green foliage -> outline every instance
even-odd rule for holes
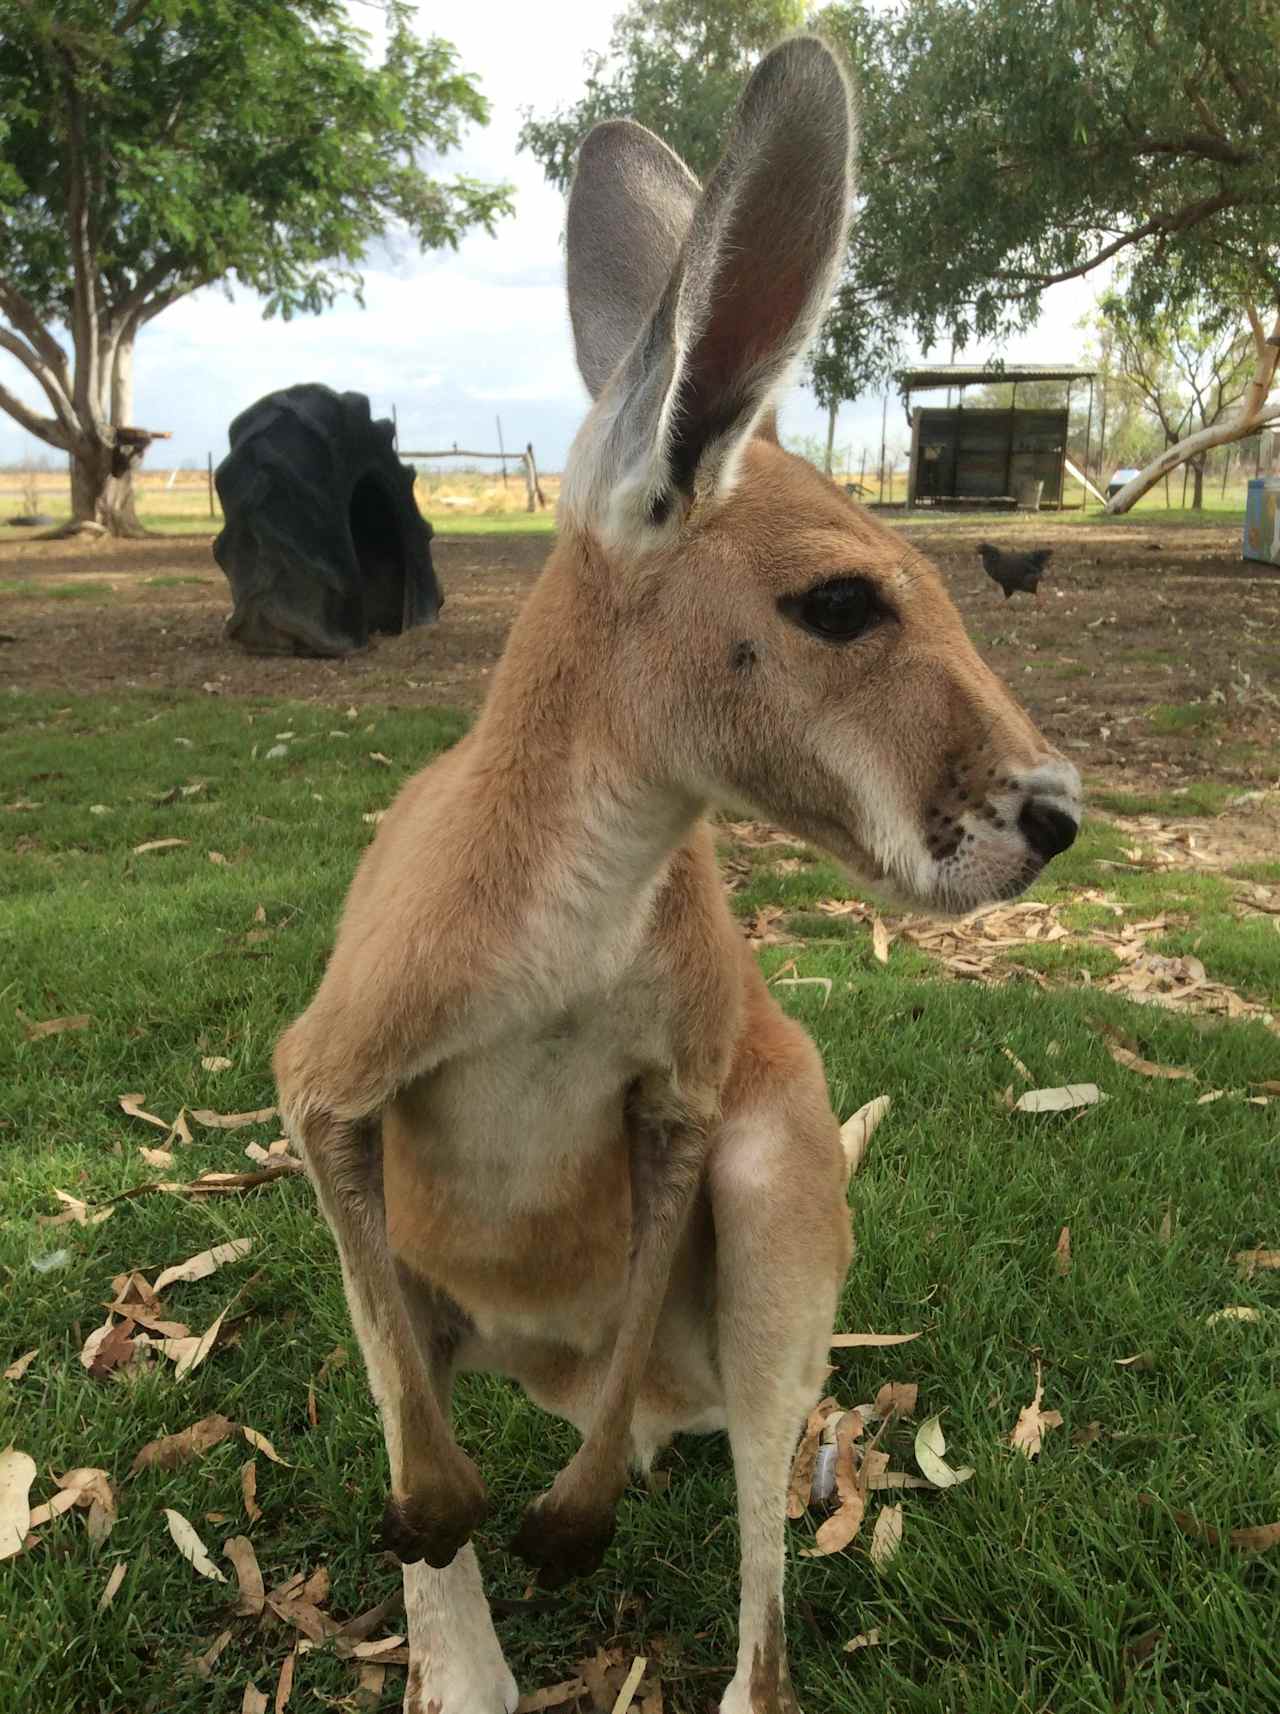
[[[1130,300],[1138,313],[1186,305],[1205,293],[1221,301],[1280,297],[1274,188],[1280,169],[1280,97],[1269,69],[1280,46],[1280,14],[1269,0],[1165,0],[1154,10],[1117,0],[914,0],[871,18],[862,0],[827,7],[817,18],[821,29],[854,42],[863,99],[864,210],[856,241],[859,273],[867,288],[913,325],[921,341],[989,339],[1034,321],[1045,285],[1090,270],[1107,252],[1124,253],[1130,269]]]
[[[584,92],[577,101],[539,120],[527,109],[519,145],[533,153],[552,182],[565,189],[571,182],[578,144],[592,126],[607,119],[632,118],[660,136],[701,177],[715,166],[723,146],[725,124],[755,60],[780,37],[797,28],[804,18],[803,0],[632,0],[615,22],[608,50],[589,56]]]
[[[355,271],[371,241],[399,233],[428,248],[454,244],[472,224],[490,225],[508,206],[504,188],[430,175],[419,156],[450,151],[467,122],[484,122],[487,106],[446,41],[414,37],[408,8],[391,0],[381,64],[369,63],[367,42],[338,0],[155,0],[151,5],[97,0],[0,0],[0,128],[0,273],[42,317],[71,324],[74,292],[73,217],[79,175],[101,296],[110,304],[174,296],[228,276],[264,294],[271,314],[321,310],[342,290],[359,286]]]
[[[1134,295],[1127,274],[1118,289],[1108,293],[1100,303],[1097,324],[1105,337],[1122,407],[1135,407],[1146,426],[1152,452],[1195,432],[1215,425],[1237,410],[1254,368],[1257,352],[1236,304],[1223,304],[1209,295],[1196,295],[1178,305],[1151,312]],[[1189,460],[1195,476],[1195,507],[1202,504],[1204,476],[1209,455],[1207,449]]]
[[[653,130],[701,177],[713,170],[723,148],[727,122],[755,59],[775,41],[804,22],[805,9],[800,0],[693,0],[635,0],[617,19],[608,51],[591,57],[584,92],[576,102],[540,119],[527,113],[519,143],[535,155],[554,184],[568,187],[579,143],[594,124],[610,118],[629,117]],[[832,309],[810,360],[810,374],[818,401],[828,406],[859,396],[884,380],[899,357],[897,343],[879,308],[850,266],[842,279]]]

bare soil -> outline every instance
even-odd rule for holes
[[[1046,516],[1015,531],[1002,519],[896,525],[939,566],[983,655],[1020,696],[1045,732],[1109,788],[1168,793],[1207,779],[1242,792],[1276,785],[1280,773],[1280,570],[1240,560],[1238,528],[1210,526],[1147,532],[1133,526],[1062,524]],[[19,688],[69,694],[142,689],[309,700],[337,706],[365,703],[478,705],[512,619],[550,550],[545,536],[437,536],[433,547],[447,602],[440,621],[341,661],[248,657],[223,639],[229,592],[205,537],[159,537],[141,542],[21,540],[14,531],[0,545],[0,633],[0,674]],[[1051,545],[1055,554],[1037,600],[1017,595],[1007,604],[981,568],[975,546],[986,537],[1012,546]]]

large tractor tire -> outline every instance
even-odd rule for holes
[[[234,419],[229,429],[230,451],[214,475],[226,522],[212,549],[230,584],[235,602],[227,633],[250,653],[341,656],[366,646],[372,633],[395,633],[434,620],[444,601],[431,560],[431,529],[413,500],[414,472],[394,454],[392,422],[372,419],[367,397],[317,384],[302,384],[265,396]]]

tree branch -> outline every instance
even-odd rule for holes
[[[1124,234],[1083,263],[1052,275],[1039,274],[1026,271],[1007,271],[994,275],[997,280],[1046,287],[1083,276],[1127,247],[1149,236],[1176,233],[1200,222],[1225,209],[1237,206],[1241,199],[1231,192],[1223,190],[1186,206],[1174,215],[1159,215]]]
[[[30,434],[59,450],[70,451],[70,446],[60,424],[53,419],[40,417],[0,383],[0,410],[9,416]]]
[[[79,437],[71,402],[56,377],[27,342],[0,326],[0,348],[15,357],[41,386],[64,432],[73,440]]]
[[[102,410],[96,270],[91,223],[91,191],[82,97],[76,82],[76,69],[71,53],[62,50],[63,84],[67,107],[67,217],[73,272],[73,337],[75,349],[74,405],[82,425],[98,433],[102,426]]]
[[[22,335],[26,337],[57,377],[61,387],[69,395],[72,389],[66,353],[59,341],[50,334],[36,310],[12,282],[0,276],[0,311]]]

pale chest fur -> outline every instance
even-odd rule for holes
[[[544,1010],[514,1018],[481,1048],[455,1056],[400,1095],[383,1115],[384,1175],[389,1236],[396,1256],[451,1297],[486,1335],[536,1334],[585,1348],[609,1336],[625,1283],[630,1240],[630,1182],[623,1117],[626,1094],[637,1077],[671,1064],[671,1019],[663,989],[642,946],[605,987],[550,999]]]

